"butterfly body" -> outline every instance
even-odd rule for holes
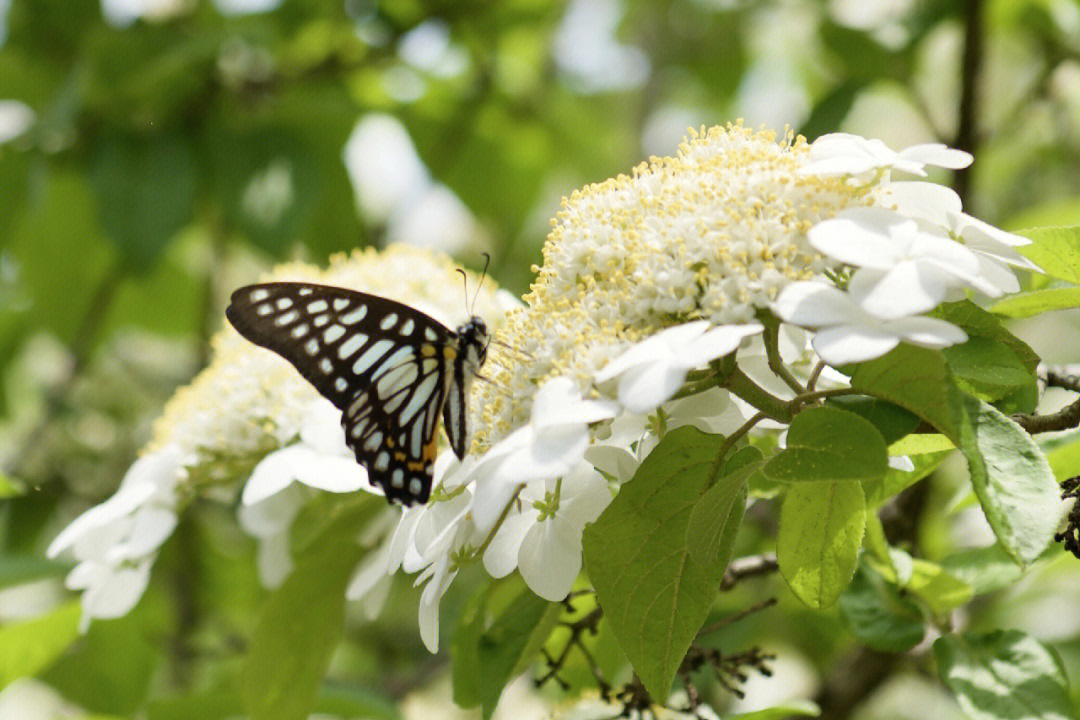
[[[341,410],[345,439],[359,463],[367,468],[370,481],[383,489],[389,502],[425,503],[430,495],[440,413],[453,451],[463,458],[467,441],[466,402],[471,381],[484,363],[489,337],[483,320],[475,315],[454,331],[414,308],[385,298],[346,289],[315,284],[282,282],[247,286],[234,291],[225,315],[243,337],[284,357],[324,396]]]

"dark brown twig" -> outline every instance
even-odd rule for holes
[[[749,556],[733,560],[729,565],[723,576],[720,587],[721,590],[729,590],[735,586],[738,581],[744,578],[767,574],[775,571],[779,568],[775,553],[766,553],[759,555]]]

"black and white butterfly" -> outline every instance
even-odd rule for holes
[[[437,440],[438,416],[442,414],[450,445],[460,459],[466,451],[466,400],[471,382],[485,361],[490,339],[484,321],[474,315],[454,331],[415,309],[393,300],[346,289],[307,283],[278,282],[246,286],[234,291],[225,316],[243,337],[284,357],[323,395],[341,410],[346,442],[369,473],[369,479],[383,489],[389,502],[425,503],[430,495]]]

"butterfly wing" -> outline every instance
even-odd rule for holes
[[[428,499],[436,443],[437,421],[448,388],[450,363],[443,350],[453,344],[454,334],[429,316],[395,301],[341,288],[303,283],[269,283],[237,289],[226,312],[228,320],[244,337],[285,357],[323,395],[342,410],[347,443],[369,472],[370,480],[384,488],[388,499],[409,503]]]

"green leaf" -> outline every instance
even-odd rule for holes
[[[1011,318],[1027,318],[1046,312],[1080,307],[1080,287],[1065,287],[1063,288],[1052,288],[1018,293],[1006,296],[992,304],[989,309],[996,314]]]
[[[931,454],[955,449],[955,445],[947,436],[937,433],[920,433],[906,436],[889,446],[889,456]]]
[[[854,413],[870,422],[881,434],[887,444],[891,445],[915,430],[919,423],[919,418],[914,414],[892,403],[876,398],[860,396],[845,396],[827,399],[826,406]]]
[[[850,373],[852,387],[869,395],[885,399],[914,413],[931,424],[951,439],[958,437],[960,421],[963,416],[959,392],[956,388],[944,358],[939,352],[903,344],[883,357],[855,366]]]
[[[1060,483],[1069,478],[1080,475],[1080,433],[1073,432],[1069,438],[1047,452],[1047,459],[1056,479]]]
[[[771,458],[765,465],[763,471],[770,479],[787,482],[804,481],[819,481],[870,480],[882,477],[887,469],[887,445],[881,434],[871,422],[854,413],[832,408],[822,407],[803,410],[793,420],[788,431],[786,448]]]
[[[910,561],[911,577],[902,585],[917,596],[939,617],[948,611],[965,604],[973,598],[973,591],[971,586],[947,572],[939,565],[930,561],[915,558]],[[891,551],[895,559],[902,551],[895,549]]]
[[[1021,231],[1020,234],[1032,240],[1032,244],[1016,248],[1020,253],[1040,266],[1048,275],[1069,281],[1074,284],[1080,284],[1080,227],[1046,227]]]
[[[943,352],[955,377],[961,388],[981,399],[992,402],[1024,388],[1035,388],[1036,379],[1012,350],[1003,344],[986,338],[970,337],[967,342],[944,349]]]
[[[1020,632],[1013,630],[1000,630],[984,634],[944,635],[933,644],[940,677],[953,693],[967,716],[973,720],[1075,720],[1076,714],[1069,696],[1067,680],[1059,659],[1044,645]]]
[[[881,479],[868,481],[862,485],[866,496],[867,507],[877,508],[896,495],[933,472],[945,459],[950,454],[951,450],[947,450],[934,453],[917,454],[909,457],[914,467],[912,471],[901,470],[890,467]]]
[[[991,313],[968,300],[942,304],[929,314],[951,322],[963,328],[970,337],[997,341],[1010,349],[1028,370],[1034,374],[1040,359],[1032,348],[1009,331],[1002,322]]]
[[[865,502],[861,484],[851,481],[801,483],[793,485],[783,502],[777,538],[777,557],[781,573],[794,594],[808,606],[819,609],[833,605],[853,576],[865,526]]]
[[[183,134],[172,133],[158,137],[138,137],[121,135],[100,139],[96,142],[90,175],[96,196],[99,217],[103,226],[119,247],[121,259],[126,268],[134,272],[143,272],[152,266],[174,234],[193,219],[197,181],[197,169],[192,148]]]
[[[68,563],[31,555],[0,555],[0,588],[16,585],[42,579],[63,576],[73,567]]]
[[[883,357],[856,367],[852,375],[852,386],[870,395],[885,398],[914,412],[950,438],[965,455],[974,487],[987,519],[1005,550],[1020,564],[1028,564],[1038,557],[1051,541],[1061,510],[1057,487],[1047,461],[1029,435],[995,408],[960,393],[940,353],[903,345]]]
[[[964,432],[959,445],[967,460],[974,488],[988,521],[1005,551],[1022,566],[1034,562],[1052,541],[1062,509],[1058,486],[1048,462],[1030,436],[1013,421],[991,406],[968,397],[964,403],[969,421],[963,424]]]
[[[670,431],[642,463],[632,481],[623,485],[613,501],[596,522],[586,527],[583,539],[584,559],[599,602],[617,640],[650,694],[660,703],[666,698],[676,671],[719,592],[725,539],[729,535],[719,523],[728,516],[749,474],[757,467],[753,464],[745,465],[736,472],[715,481],[723,438],[686,426]],[[697,510],[698,503],[709,510]]]
[[[818,717],[821,711],[819,707],[811,701],[805,700],[791,700],[777,706],[756,711],[723,716],[723,720],[783,720],[795,716]]]
[[[33,676],[49,666],[79,638],[78,626],[80,613],[79,601],[71,601],[41,616],[0,628],[0,689],[20,677]]]
[[[562,609],[561,605],[538,598],[519,578],[506,582],[506,589],[496,586],[506,597],[496,611],[492,609],[494,588],[483,588],[472,600],[456,631],[452,648],[453,660],[453,696],[456,704],[466,708],[482,705],[484,718],[491,717],[506,684],[524,669],[523,665],[533,659],[555,627]]]
[[[345,588],[363,552],[355,540],[358,530],[370,514],[370,505],[357,503],[342,510],[297,559],[294,571],[267,601],[253,635],[241,674],[240,689],[245,708],[253,720],[305,720],[312,710],[332,652],[340,641],[344,624]]]
[[[838,607],[841,617],[851,633],[865,645],[877,651],[896,653],[906,651],[921,642],[925,634],[925,625],[922,613],[918,605],[900,594],[895,587],[888,583],[865,563],[860,563],[851,583],[838,599]]]
[[[967,343],[946,348],[942,351],[948,361],[954,377],[962,388],[983,399],[993,401],[1004,413],[1033,412],[1038,402],[1039,394],[1036,374],[1039,358],[1032,348],[1010,332],[997,317],[968,300],[941,305],[929,314],[960,326],[970,336]]]
[[[940,563],[943,569],[953,576],[971,587],[975,595],[980,595],[1009,586],[1021,578],[1024,572],[998,543],[987,547],[968,549],[951,554],[942,559]]]

